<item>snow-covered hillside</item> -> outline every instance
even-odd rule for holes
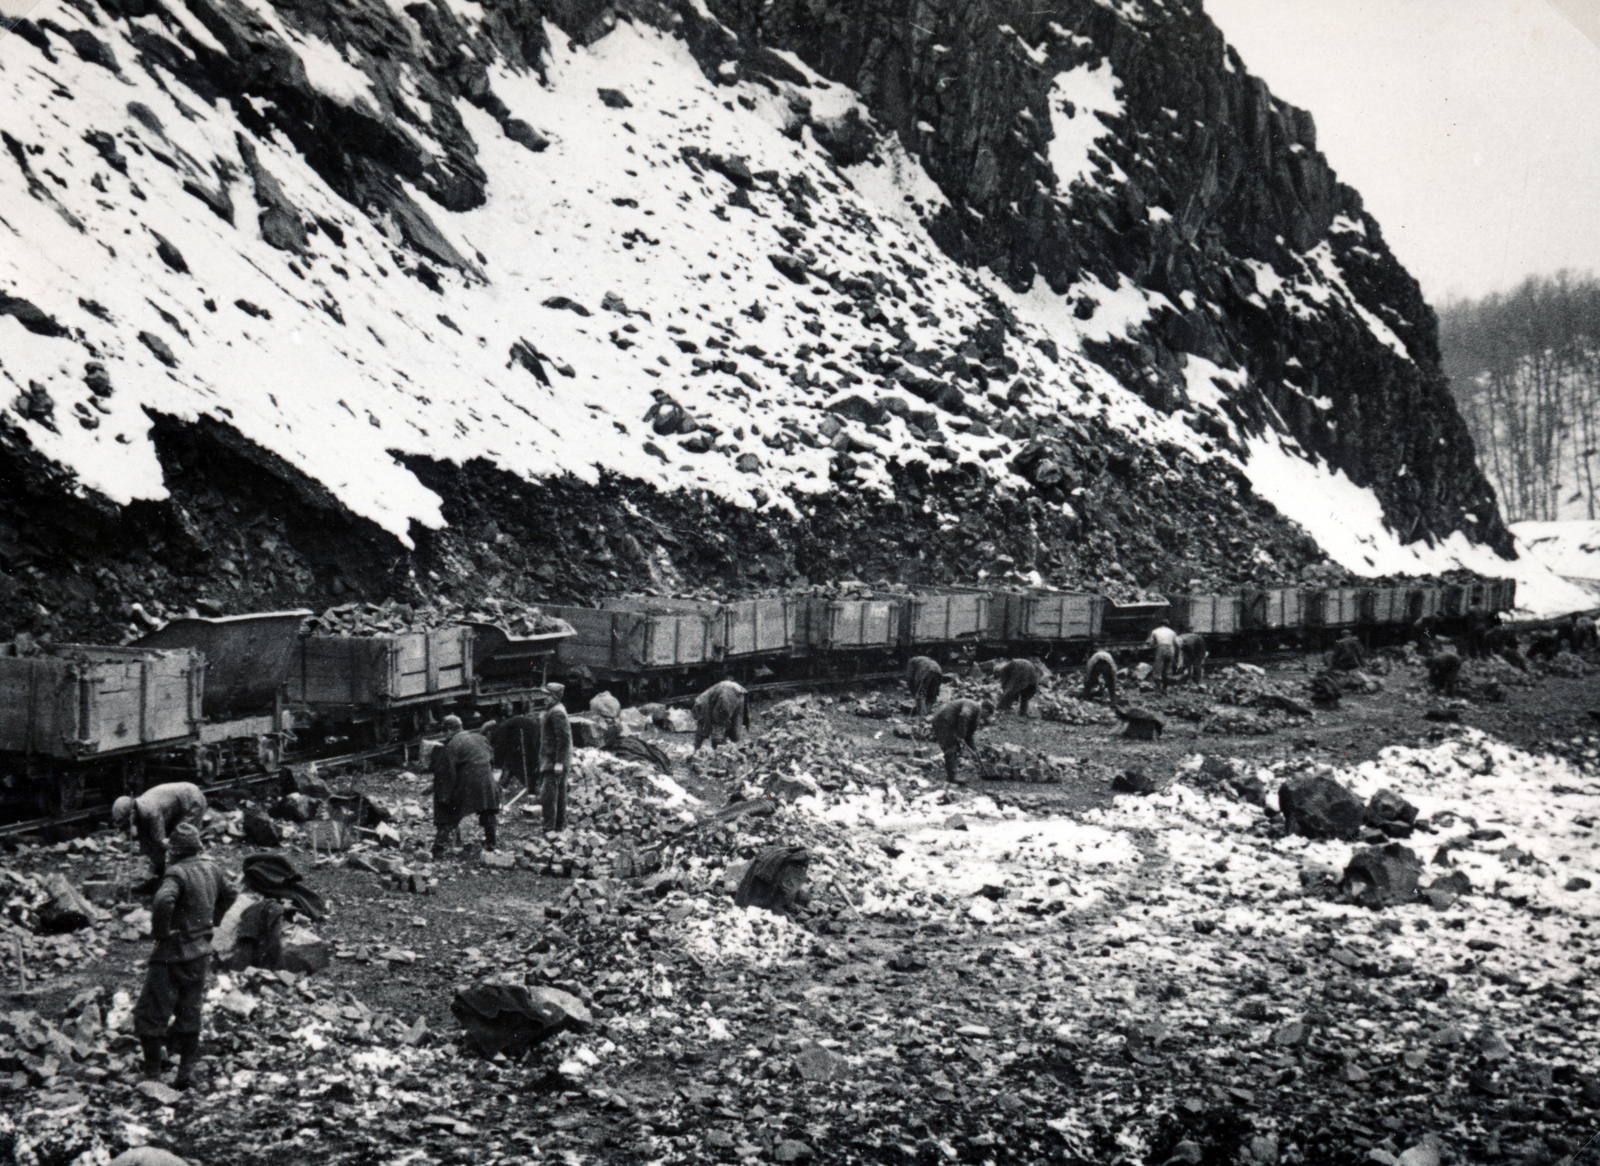
[[[915,355],[939,362],[992,316],[998,282],[960,267],[935,248],[918,222],[942,197],[913,159],[891,146],[882,160],[837,172],[817,145],[784,136],[795,120],[787,99],[751,82],[722,88],[705,81],[681,40],[625,24],[588,49],[553,36],[547,81],[494,67],[493,89],[551,144],[537,154],[505,136],[487,113],[457,102],[489,181],[485,206],[430,215],[463,271],[408,253],[392,221],[370,221],[343,201],[276,135],[254,138],[225,104],[207,108],[130,68],[115,76],[63,52],[53,67],[15,37],[0,60],[18,165],[0,168],[7,237],[0,266],[7,293],[35,304],[57,328],[2,317],[4,372],[16,394],[43,385],[55,412],[22,422],[36,447],[77,470],[84,485],[122,502],[164,493],[144,408],[190,418],[210,412],[325,485],[352,510],[406,539],[410,523],[439,524],[439,504],[388,452],[409,450],[456,462],[479,456],[527,477],[609,469],[663,488],[702,487],[749,505],[795,506],[795,497],[828,488],[828,406]],[[1048,330],[1029,322],[1031,300],[1011,297],[1022,323],[991,358],[1034,386],[1027,411],[1107,413],[1122,427],[1205,454],[1209,443],[1175,416],[1161,416],[1072,349],[1106,325],[1053,318]],[[891,389],[900,406],[870,429],[862,418],[842,417],[863,488],[888,489],[882,462],[951,458],[987,464],[1015,489],[1027,486],[1004,467],[1020,447],[1004,434]],[[313,85],[341,101],[369,101],[363,77],[328,47],[299,42]],[[275,250],[257,224],[281,198],[308,227],[303,247]],[[694,416],[698,430],[662,437],[643,419],[663,391]],[[1124,287],[1101,293],[1118,327],[1143,320],[1154,296]],[[810,87],[813,117],[858,108],[851,93]],[[223,188],[234,203],[231,223],[184,187]],[[100,397],[83,373],[89,359],[103,364],[115,392]],[[1054,363],[1029,343],[1049,338],[1068,351]],[[106,34],[70,7],[60,22]]]
[[[406,546],[448,524],[445,502],[415,465],[484,466],[527,481],[628,482],[663,495],[684,489],[780,523],[804,524],[821,495],[857,495],[950,532],[964,516],[945,490],[905,492],[905,480],[978,482],[999,505],[1027,504],[1030,529],[1079,540],[1075,572],[1151,583],[1115,561],[1156,515],[1122,500],[1199,490],[1210,531],[1184,519],[1131,560],[1148,564],[1210,539],[1221,562],[1237,486],[1247,482],[1355,574],[1499,569],[1488,493],[1414,458],[1364,486],[1323,464],[1337,458],[1346,403],[1320,394],[1333,366],[1296,346],[1292,328],[1356,328],[1391,382],[1428,380],[1413,321],[1381,300],[1386,257],[1371,219],[1342,210],[1319,235],[1308,217],[1265,258],[1216,262],[1215,279],[1184,258],[1207,299],[1141,260],[1101,257],[1075,267],[1073,282],[962,254],[961,233],[995,229],[968,187],[955,199],[946,154],[955,123],[887,118],[882,96],[826,79],[794,51],[754,43],[741,6],[654,8],[632,20],[512,5],[355,3],[327,13],[261,0],[62,2],[43,5],[0,40],[0,378],[6,382],[5,440],[73,471],[80,489],[123,505],[170,494],[154,421],[220,424]],[[1185,205],[1131,126],[1143,88],[1119,77],[1101,44],[1132,27],[1106,11],[1066,4],[1026,34],[997,21],[976,31],[1050,76],[1042,111],[1011,110],[1017,142],[1037,142],[1034,184],[1060,230],[1128,232],[1101,207],[1135,204],[1141,245],[1207,253],[1200,220],[1207,179]],[[1273,145],[1301,169],[1300,216],[1333,179],[1292,140]],[[1429,479],[1410,530],[1392,526],[1407,471]],[[1240,569],[1292,574],[1298,563],[1260,553]],[[1256,341],[1283,375],[1270,374],[1238,337],[1283,326]],[[1271,116],[1301,138],[1310,132],[1259,90]],[[999,161],[981,146],[971,183]],[[936,62],[951,50],[929,40],[917,49]]]

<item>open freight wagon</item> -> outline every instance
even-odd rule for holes
[[[1088,644],[1101,638],[1107,600],[1093,593],[1029,589],[1025,590],[999,590],[992,592],[986,641],[1009,652],[1031,655],[1049,656],[1052,651],[1070,646],[1079,654],[1086,654]]]
[[[95,801],[97,790],[110,789],[113,795],[138,784],[145,763],[156,750],[185,748],[194,740],[202,715],[206,665],[202,654],[192,650],[159,650],[67,644],[54,646],[38,657],[0,656],[0,819],[11,821],[78,810]]]

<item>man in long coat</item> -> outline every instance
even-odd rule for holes
[[[927,656],[915,656],[908,662],[906,680],[910,694],[916,703],[916,714],[923,717],[937,701],[943,678],[942,668],[936,660]]]
[[[175,1087],[182,1089],[191,1085],[199,1054],[199,1041],[207,976],[213,956],[212,933],[238,895],[237,889],[222,869],[201,855],[202,845],[197,828],[185,821],[172,830],[168,844],[173,862],[165,871],[153,901],[151,927],[156,944],[149,961],[145,983],[134,1009],[134,1025],[144,1053],[146,1077],[160,1075],[167,1046],[181,1057]]]
[[[549,684],[546,690],[555,698],[553,704],[541,715],[538,748],[538,776],[542,814],[542,828],[547,832],[566,829],[567,801],[573,750],[572,732],[569,717],[563,703],[564,687],[559,684]]]
[[[487,739],[478,733],[463,731],[459,717],[451,716],[444,721],[449,737],[435,751],[433,760],[436,836],[433,846],[434,858],[442,857],[449,840],[462,819],[470,815],[477,816],[484,833],[484,850],[495,850],[497,841],[497,816],[500,805],[499,789],[493,774],[493,751]]]
[[[185,822],[199,831],[207,806],[206,798],[198,785],[186,782],[175,782],[155,786],[136,797],[119,797],[113,804],[112,816],[114,825],[119,830],[132,829],[149,861],[154,875],[158,878],[165,873],[169,834]]]
[[[749,715],[746,690],[734,680],[724,680],[703,691],[696,700],[693,709],[696,725],[695,752],[708,740],[716,747],[719,733],[724,734],[727,739],[736,743],[741,740],[741,722],[744,729],[749,729]]]

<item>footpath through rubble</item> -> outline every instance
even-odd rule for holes
[[[1587,978],[1600,906],[1600,783],[1592,740],[1559,757],[1531,754],[1459,725],[1351,768],[1291,758],[1265,766],[1208,751],[1095,808],[1067,816],[1013,787],[943,788],[941,762],[909,715],[904,757],[865,752],[836,733],[816,702],[795,699],[761,711],[755,737],[689,757],[686,739],[645,730],[674,759],[674,774],[596,749],[578,750],[568,831],[545,837],[518,802],[497,853],[465,849],[433,863],[426,782],[410,773],[359,779],[384,828],[354,824],[336,848],[312,848],[337,799],[310,799],[310,821],[286,823],[288,860],[328,902],[325,920],[287,913],[332,962],[223,970],[208,995],[203,1086],[186,1093],[139,1079],[129,1009],[150,920],[122,885],[143,873],[123,842],[104,836],[18,851],[1,873],[0,976],[17,989],[0,1020],[0,1162],[96,1163],[148,1143],[197,1162],[736,1162],[1404,1163],[1561,1162],[1587,1142],[1600,1117],[1600,1058],[1589,1036],[1599,1015]],[[564,1009],[555,1027],[518,1060],[473,1053],[449,1007],[459,992],[485,984],[542,989]],[[1285,781],[1336,781],[1363,814],[1344,840],[1286,834],[1277,796]],[[781,846],[806,877],[789,913],[735,905],[752,863]],[[56,872],[105,905],[75,930],[52,936],[42,922]],[[216,807],[207,819],[211,852],[237,871],[245,811]],[[1105,767],[1046,757],[1058,784],[1108,784]],[[1398,870],[1408,894],[1374,898],[1371,871]]]

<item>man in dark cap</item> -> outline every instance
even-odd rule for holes
[[[433,847],[433,857],[442,858],[451,836],[462,819],[470,815],[477,816],[483,829],[485,850],[496,850],[499,790],[493,774],[493,752],[488,740],[478,733],[463,731],[459,717],[451,716],[444,719],[448,738],[436,749],[433,760],[436,836]]]
[[[152,903],[152,935],[157,942],[149,960],[145,983],[134,1009],[134,1029],[143,1047],[146,1077],[160,1076],[165,1052],[168,1045],[181,1056],[175,1087],[182,1089],[191,1085],[198,1058],[204,994],[213,953],[212,934],[238,895],[236,887],[218,866],[201,855],[202,846],[198,830],[186,821],[173,830],[166,843],[172,861],[163,876]]]
[[[515,781],[516,788],[529,790],[530,794],[536,791],[535,777],[538,771],[538,744],[541,718],[537,715],[519,714],[508,718],[494,726],[492,731],[484,733],[491,742],[495,766],[502,771],[502,780],[510,789],[510,783]]]
[[[187,823],[199,830],[207,807],[206,797],[198,786],[187,782],[175,782],[154,786],[136,798],[124,796],[113,802],[112,818],[115,829],[132,831],[150,862],[153,874],[158,878],[164,873],[167,857],[168,835],[180,824]]]
[[[1196,684],[1204,682],[1204,666],[1207,656],[1207,646],[1204,638],[1201,634],[1192,632],[1178,636],[1178,644],[1177,673],[1180,677],[1185,675]]]
[[[1364,666],[1364,649],[1359,639],[1353,634],[1347,633],[1334,644],[1329,667],[1337,671],[1358,671]]]
[[[566,826],[568,789],[572,762],[573,745],[570,721],[563,703],[565,688],[562,684],[552,683],[545,687],[553,702],[540,718],[538,757],[539,788],[542,811],[542,828],[546,832],[563,830]]]

